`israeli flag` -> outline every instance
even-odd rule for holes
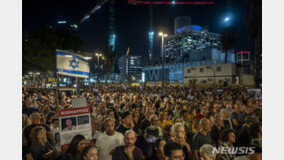
[[[89,64],[87,60],[83,57],[79,55],[69,52],[61,50],[56,50],[57,67],[56,69],[57,73],[62,75],[78,77],[85,78],[89,78],[90,70]]]

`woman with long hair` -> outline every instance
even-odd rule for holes
[[[159,119],[158,126],[161,127],[161,128],[164,133],[165,126],[167,125],[171,125],[172,123],[172,122],[169,118],[167,112],[163,111],[162,110],[159,116]]]
[[[77,136],[74,136],[70,143],[70,144],[67,151],[65,155],[62,156],[62,160],[81,160],[82,158],[82,152],[86,145],[86,139],[83,135],[79,134],[75,135]]]
[[[44,127],[38,126],[36,127],[34,127],[31,131],[30,137],[31,141],[29,148],[31,152],[32,156],[35,160],[51,160],[56,159],[59,155],[58,151],[53,147],[51,145],[47,140],[46,137],[46,131]]]

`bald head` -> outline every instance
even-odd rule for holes
[[[206,118],[202,118],[199,123],[199,124],[201,131],[206,132],[210,132],[211,130],[211,125],[210,120]]]

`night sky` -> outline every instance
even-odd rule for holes
[[[212,0],[216,3],[212,5],[158,5],[154,6],[154,15],[153,19],[154,25],[154,53],[157,54],[160,50],[160,39],[157,33],[160,31],[171,34],[174,34],[174,18],[181,15],[186,15],[191,16],[191,23],[199,26],[209,25],[209,32],[219,33],[225,25],[224,19],[228,13],[226,0]],[[85,14],[91,10],[96,5],[98,0],[27,0],[23,2],[23,38],[27,31],[35,29],[39,27],[51,25],[52,26],[57,25],[57,21],[62,20],[66,20],[68,24],[78,24]],[[127,0],[117,0],[116,3],[115,18],[117,39],[116,44],[116,50],[119,56],[125,53],[128,47],[130,47],[130,54],[137,55],[148,55],[148,42],[147,37],[149,29],[149,12],[148,5],[135,5],[127,4]],[[79,36],[84,42],[84,50],[88,52],[98,51],[102,50],[107,43],[108,35],[108,3],[92,15],[93,16],[79,26],[75,34]],[[237,28],[238,28],[239,34],[236,46],[236,51],[244,50],[248,50],[251,46],[248,41],[247,33],[245,25],[245,6],[243,0],[232,0],[232,4],[231,8],[232,18],[231,24]],[[198,2],[203,0],[194,0]]]

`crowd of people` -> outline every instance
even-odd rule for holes
[[[59,134],[59,119],[58,114],[59,110],[72,108],[72,95],[52,89],[40,88],[34,88],[23,86],[22,93],[22,152],[23,159],[46,160],[124,160],[213,160],[260,160],[262,155],[262,104],[261,98],[257,98],[247,92],[247,88],[243,87],[200,87],[178,86],[167,86],[163,88],[158,86],[148,87],[102,85],[96,89],[89,87],[84,88],[84,93],[79,97],[85,97],[91,112],[92,143],[88,143],[85,136],[80,134],[73,137],[67,150],[61,150]],[[243,148],[253,147],[253,152],[232,152],[227,149],[219,153],[213,152],[218,148],[237,148]]]

